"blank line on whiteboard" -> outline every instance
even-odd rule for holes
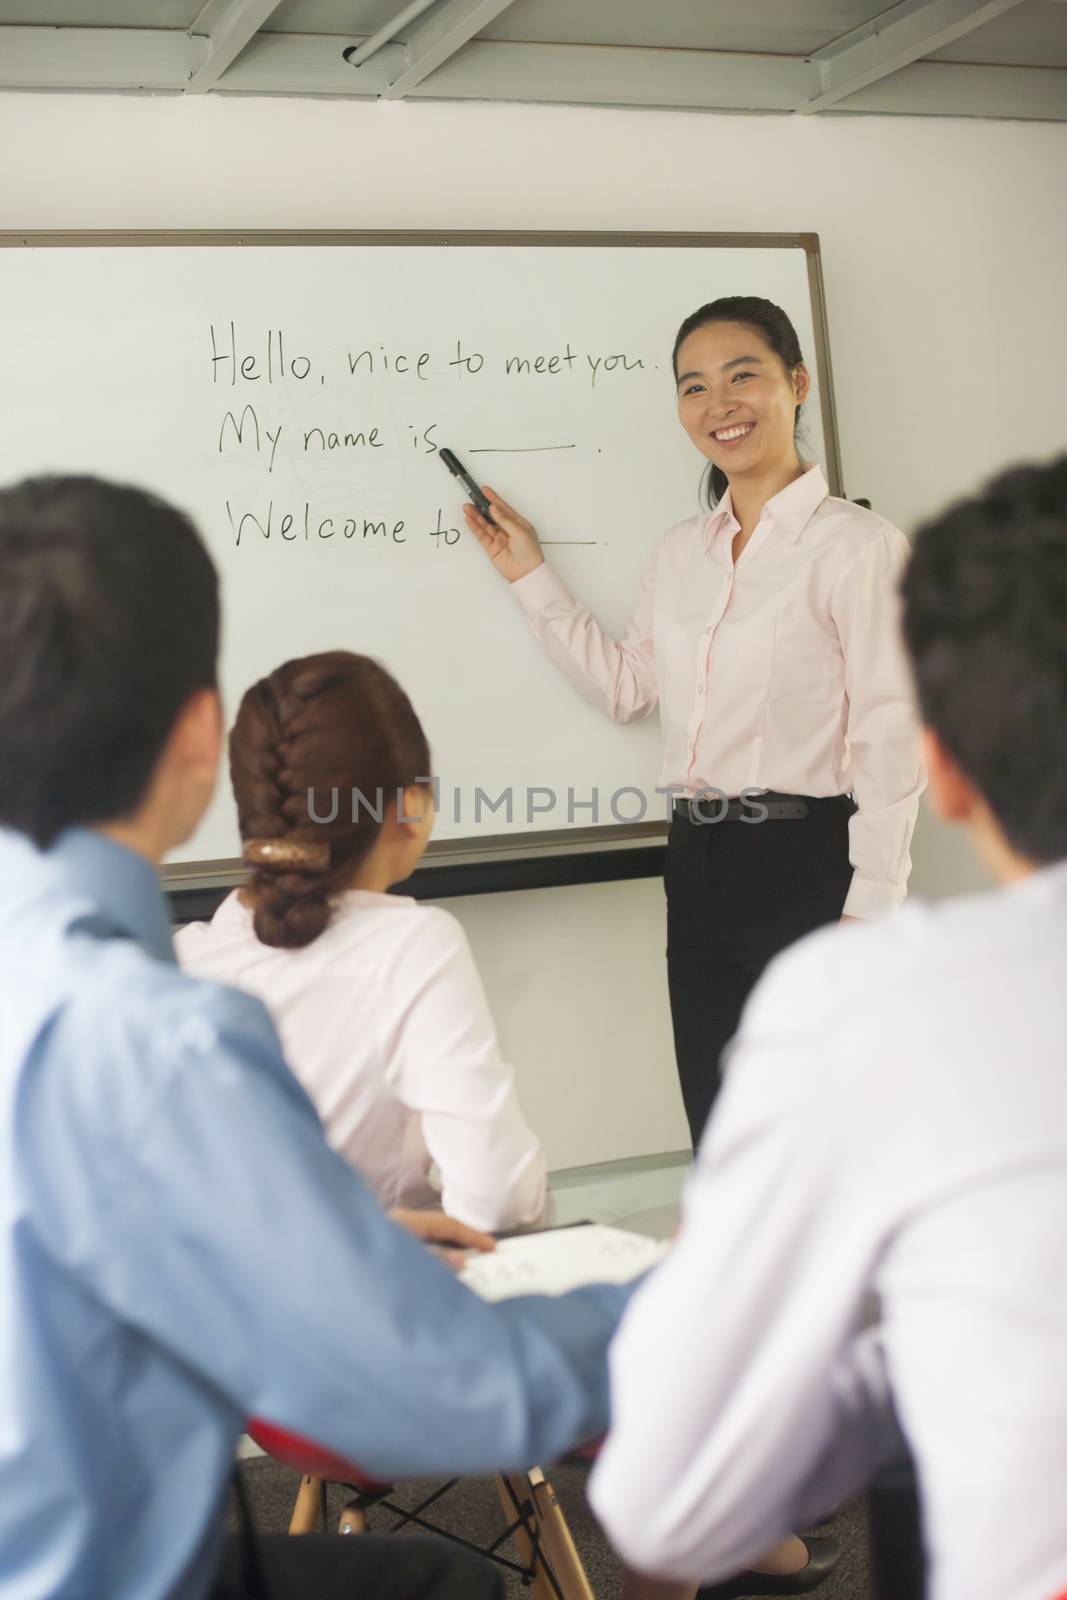
[[[539,539],[541,545],[570,545],[593,546],[599,542],[594,540],[581,541],[555,540]]]
[[[533,447],[472,447],[468,453],[531,453],[547,451],[566,450],[576,448],[574,443],[561,445]]]

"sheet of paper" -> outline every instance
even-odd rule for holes
[[[552,1230],[539,1234],[523,1235],[501,1241],[494,1252],[471,1257],[460,1272],[461,1279],[483,1299],[495,1301],[526,1294],[558,1295],[594,1283],[625,1284],[654,1266],[666,1254],[668,1243],[600,1224]]]

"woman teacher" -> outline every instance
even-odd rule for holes
[[[544,648],[587,699],[621,723],[660,711],[665,744],[662,783],[677,794],[667,853],[668,977],[677,1061],[687,1118],[695,1146],[719,1085],[719,1055],[735,1031],[746,998],[769,959],[797,938],[832,920],[875,918],[905,897],[910,844],[923,779],[911,691],[896,624],[896,588],[909,550],[902,534],[877,514],[830,495],[822,471],[799,456],[794,435],[811,384],[794,328],[782,309],[758,297],[730,297],[703,306],[682,323],[673,351],[679,421],[709,466],[709,512],[676,524],[661,538],[645,570],[636,609],[619,641],[609,638],[547,563],[532,525],[487,487],[494,520],[465,505],[466,520],[519,603]]]

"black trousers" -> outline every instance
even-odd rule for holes
[[[720,1056],[735,1032],[746,999],[771,958],[806,933],[840,918],[852,875],[848,849],[848,822],[857,807],[849,796],[807,800],[809,814],[804,818],[697,823],[675,815],[669,837],[666,868],[669,988],[676,1056],[685,1110],[695,1149],[721,1083]]]
[[[871,1565],[871,1591],[878,1600],[926,1600],[926,1583],[921,1504],[913,1465],[909,1464],[881,1470],[871,1484],[868,1493],[868,1522]]]
[[[259,1536],[256,1540],[271,1600],[501,1600],[504,1590],[499,1567],[449,1542],[428,1536],[358,1535]],[[210,1600],[243,1600],[241,1540],[235,1535],[226,1540],[223,1564]]]

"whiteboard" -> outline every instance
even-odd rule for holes
[[[609,631],[621,630],[635,600],[643,567],[663,529],[695,512],[702,464],[676,420],[670,353],[679,322],[696,307],[723,294],[758,294],[783,305],[794,322],[815,383],[802,442],[840,491],[815,238],[675,236],[353,236],[334,236],[4,236],[0,260],[0,479],[80,470],[147,486],[191,513],[220,570],[225,621],[220,681],[229,714],[250,684],[289,657],[340,647],[378,657],[407,689],[430,739],[440,791],[436,840],[502,839],[660,821],[658,721],[617,728],[580,697],[541,653],[507,589],[464,528],[458,491],[435,453],[443,444],[535,522],[553,564]],[[240,855],[235,813],[225,778],[202,826],[174,860],[217,863]]]

